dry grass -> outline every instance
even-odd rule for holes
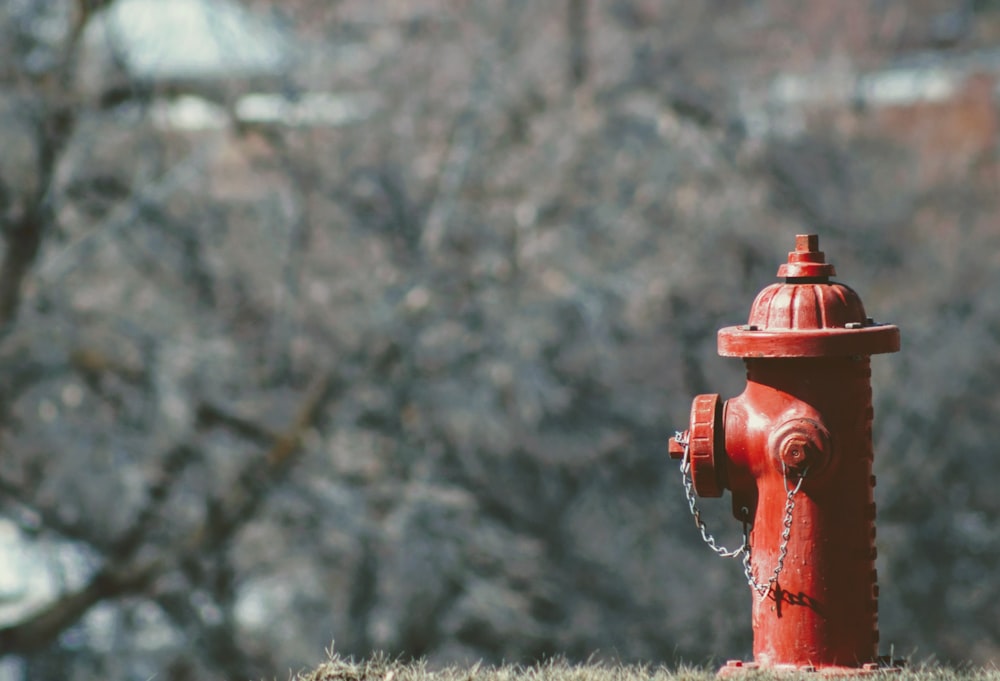
[[[381,655],[360,662],[333,655],[328,662],[311,671],[295,677],[294,681],[707,681],[716,678],[715,669],[690,667],[672,668],[661,666],[588,664],[574,664],[558,659],[532,666],[507,665],[497,667],[478,664],[468,668],[453,667],[440,670],[430,670],[423,662],[403,663]],[[875,677],[895,681],[1000,681],[1000,670],[993,668],[979,668],[957,669],[933,665],[920,665],[899,672],[875,674]],[[801,678],[815,680],[820,674],[800,672],[789,672],[778,674],[757,671],[740,674],[737,678],[751,681],[775,678],[790,681]]]

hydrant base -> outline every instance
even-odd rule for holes
[[[823,665],[819,666],[786,664],[762,665],[756,662],[747,662],[740,660],[728,660],[726,664],[720,668],[717,674],[718,678],[729,678],[762,672],[778,674],[789,674],[812,673],[832,677],[867,676],[877,674],[898,673],[903,671],[903,662],[899,660],[880,659],[879,662],[867,663],[857,667],[853,667],[837,665]]]

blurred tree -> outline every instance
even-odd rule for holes
[[[529,660],[558,653],[654,662],[747,651],[749,597],[736,566],[715,563],[699,544],[663,446],[696,392],[739,390],[741,367],[715,357],[715,328],[742,321],[754,292],[771,281],[794,232],[820,228],[825,249],[876,316],[901,324],[906,352],[875,365],[884,633],[899,651],[909,642],[957,659],[991,660],[1000,637],[989,611],[1000,544],[991,481],[999,307],[993,302],[996,199],[995,109],[978,79],[951,99],[910,105],[839,100],[838,80],[812,71],[842,39],[856,62],[874,70],[891,48],[869,35],[879,3],[859,3],[846,26],[826,8],[782,1],[738,6],[625,0],[608,3],[442,2],[221,2],[196,47],[225,61],[210,35],[254,49],[231,22],[244,15],[298,60],[273,74],[155,79],[127,61],[107,13],[136,3],[17,2],[0,4],[0,235],[0,434],[0,651],[13,678],[257,678],[317,661],[327,645],[360,656],[378,648],[439,663],[477,659]],[[738,533],[720,504],[715,523]]]

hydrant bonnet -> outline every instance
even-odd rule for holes
[[[818,250],[818,237],[814,235],[797,235],[796,250],[789,253],[788,262],[779,267],[778,276],[785,277],[785,281],[767,286],[757,296],[751,308],[747,325],[722,328],[718,333],[718,351],[720,355],[732,357],[821,357],[867,355],[896,352],[901,345],[897,326],[876,323],[866,315],[863,304],[856,292],[846,285],[828,280],[835,272],[833,265],[826,263],[824,253]]]

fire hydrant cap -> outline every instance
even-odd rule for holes
[[[769,285],[758,294],[751,308],[748,325],[723,328],[718,333],[718,350],[720,355],[735,357],[802,357],[867,355],[899,351],[899,330],[895,325],[877,324],[866,315],[863,304],[855,291],[844,284],[828,281],[835,272],[833,265],[825,262],[825,254],[819,250],[817,235],[796,235],[796,250],[789,253],[788,262],[779,267],[778,276],[785,277],[785,282]]]
[[[804,278],[827,277],[835,275],[836,271],[833,265],[825,262],[825,253],[818,249],[818,235],[796,235],[796,250],[788,253],[788,263],[782,264],[778,269],[776,276],[790,278]]]

